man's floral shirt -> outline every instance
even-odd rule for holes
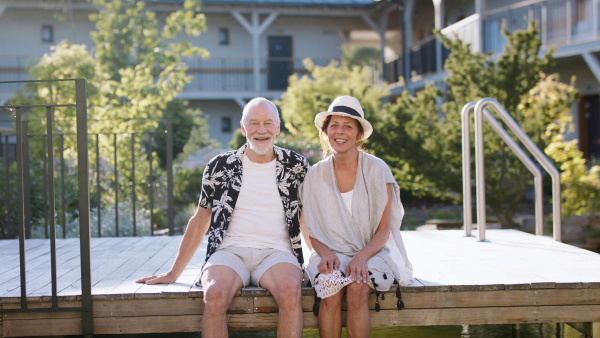
[[[223,239],[228,227],[241,188],[242,178],[242,161],[247,145],[243,145],[240,149],[223,153],[213,158],[204,170],[199,206],[205,208],[212,208],[212,216],[208,233],[209,237],[205,262],[209,259]],[[306,158],[290,150],[274,146],[276,157],[276,182],[285,213],[291,246],[294,254],[302,266],[303,258],[300,234],[300,222],[301,206],[299,190],[309,166]]]

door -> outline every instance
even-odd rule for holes
[[[584,154],[585,158],[589,159],[594,158],[597,160],[600,159],[600,95],[591,95],[589,96],[585,96],[581,98],[579,108],[579,140],[580,148]]]
[[[269,55],[268,62],[268,90],[285,90],[288,85],[288,78],[293,72],[292,43],[291,37],[269,37],[268,40]]]

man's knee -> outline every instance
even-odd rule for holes
[[[229,306],[232,299],[231,290],[222,287],[218,284],[212,284],[205,287],[203,285],[203,299],[205,304],[209,306],[211,310],[225,312]]]
[[[286,275],[288,276],[281,276],[275,285],[275,289],[273,293],[277,293],[280,297],[284,297],[290,299],[300,299],[301,295],[301,279],[294,276]]]

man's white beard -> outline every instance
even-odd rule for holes
[[[275,138],[271,137],[268,143],[264,145],[260,145],[254,144],[253,139],[249,138],[248,139],[249,146],[256,155],[265,155],[272,151],[274,144],[274,139]]]

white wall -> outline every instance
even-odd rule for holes
[[[214,139],[221,143],[221,148],[228,148],[228,145],[235,131],[240,128],[240,122],[242,115],[242,109],[238,104],[231,100],[207,100],[199,101],[195,100],[189,102],[189,107],[195,109],[200,109],[203,113],[202,117],[207,119],[209,127],[209,132],[210,138]],[[221,117],[230,117],[232,125],[232,133],[221,133]]]
[[[73,43],[84,44],[89,47],[92,46],[92,40],[89,33],[94,28],[94,24],[89,21],[88,16],[89,12],[78,12],[74,13],[74,21],[75,25],[73,30],[68,21],[59,21],[54,17],[54,13],[48,10],[28,9],[18,9],[8,8],[0,16],[0,42],[2,46],[0,49],[0,55],[5,56],[40,56],[50,51],[50,47],[58,43],[63,40],[68,40]],[[54,33],[54,43],[44,43],[41,39],[41,27],[44,25],[52,25]]]

